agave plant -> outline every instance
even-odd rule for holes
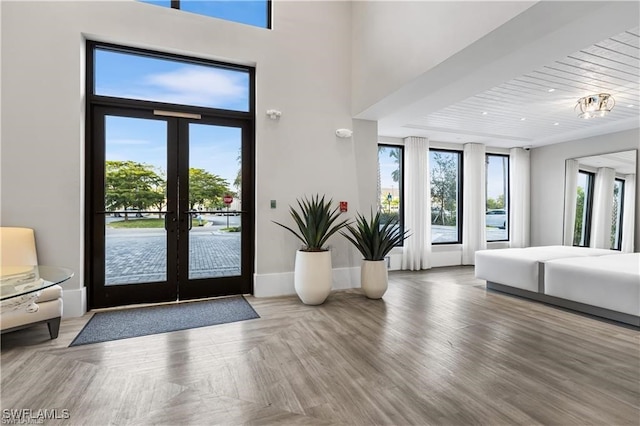
[[[375,261],[384,259],[387,254],[397,245],[402,242],[409,236],[407,231],[401,231],[398,218],[390,218],[385,224],[381,223],[381,212],[376,212],[375,217],[372,211],[368,220],[364,215],[357,214],[356,221],[356,227],[350,224],[346,226],[349,233],[341,232],[360,252],[363,256],[365,260]]]
[[[293,207],[290,207],[290,213],[294,220],[298,229],[297,231],[288,226],[274,221],[277,225],[281,226],[295,235],[306,246],[301,250],[311,252],[322,251],[326,251],[324,246],[329,238],[343,227],[348,225],[348,219],[338,221],[340,214],[338,207],[331,209],[332,200],[325,201],[325,197],[317,194],[309,199],[306,197],[302,200],[297,200],[299,212]]]

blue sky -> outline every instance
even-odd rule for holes
[[[588,177],[590,176],[585,173],[578,173],[578,176],[577,187],[582,187],[583,190],[585,194],[587,193],[588,183]]]
[[[389,153],[395,148],[386,148],[386,147],[380,150],[379,157],[380,174],[381,182],[381,188],[398,188],[399,183],[393,181],[391,176],[394,170],[398,169],[398,164],[395,163],[395,159],[389,156]]]
[[[486,166],[487,168],[487,198],[497,199],[497,197],[504,194],[507,190],[504,186],[504,173],[506,173],[506,177],[508,180],[508,167],[503,170],[503,159],[507,157],[495,156],[488,156],[489,160]]]
[[[266,28],[267,22],[267,1],[243,0],[210,1],[202,0],[181,0],[180,5],[180,10],[207,16],[214,17],[259,27]],[[143,2],[165,7],[170,7],[170,0],[164,0],[160,1],[154,0],[139,0]]]

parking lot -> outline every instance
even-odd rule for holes
[[[457,229],[455,226],[432,225],[432,234],[433,238],[432,242],[437,243],[456,241],[458,240]],[[506,240],[508,237],[508,233],[506,229],[500,229],[496,227],[486,227],[486,236],[488,241],[495,241]]]

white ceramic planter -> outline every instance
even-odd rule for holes
[[[294,284],[296,292],[303,303],[310,305],[318,305],[323,303],[331,292],[332,286],[332,275],[331,254],[329,251],[317,252],[306,252],[298,250],[296,254],[294,274]]]
[[[371,299],[381,299],[388,287],[388,272],[386,262],[385,260],[373,261],[363,260],[361,268],[361,286],[366,296]]]

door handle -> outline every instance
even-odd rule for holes
[[[197,212],[188,211],[184,212],[188,217],[188,231],[191,231],[193,226],[193,215],[196,214],[200,214],[200,212]]]
[[[164,218],[164,227],[167,232],[169,232],[169,230],[167,226],[167,220],[169,217],[169,215],[173,215],[174,212],[172,211],[167,211]],[[170,219],[172,220],[170,221],[175,223],[177,220],[178,219],[174,216]]]
[[[247,211],[241,210],[228,210],[230,211],[224,210],[207,210],[205,211],[199,211],[196,213],[203,214],[223,214],[223,215],[228,213],[231,214],[242,214],[247,213]]]
[[[97,211],[96,214],[111,214],[116,213],[123,214],[127,213],[128,214],[133,214],[137,213],[146,214],[172,214],[175,212],[171,211],[165,211],[157,210],[159,211],[143,210],[115,210],[111,211]]]

